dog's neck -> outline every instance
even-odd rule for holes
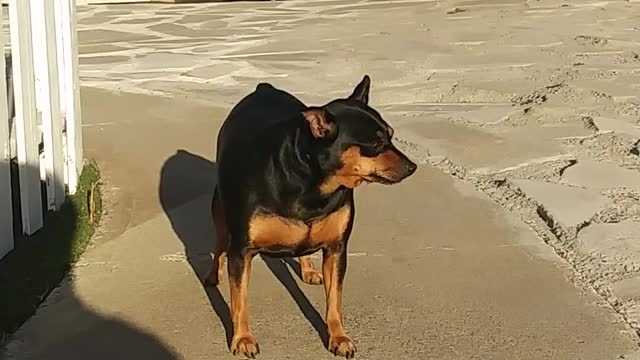
[[[298,125],[288,127],[282,138],[282,144],[272,157],[270,170],[278,173],[277,178],[282,180],[278,183],[277,189],[272,189],[278,193],[278,197],[288,204],[289,210],[299,219],[305,221],[316,218],[320,218],[334,211],[344,205],[351,196],[351,189],[339,187],[330,192],[321,191],[321,187],[327,177],[331,175],[329,170],[321,168],[322,159],[317,158],[324,155],[315,139],[304,121],[299,121]]]

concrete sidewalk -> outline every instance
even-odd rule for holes
[[[640,165],[638,145],[640,59],[636,55],[639,7],[624,2],[488,1],[458,2],[432,1],[311,1],[258,3],[99,6],[81,8],[81,59],[86,155],[97,160],[104,174],[107,212],[99,237],[69,278],[11,340],[4,355],[11,359],[231,359],[227,346],[229,324],[227,279],[218,289],[203,289],[198,278],[206,270],[213,232],[208,208],[215,172],[214,141],[217,130],[232,105],[260,81],[270,81],[314,105],[347,93],[365,72],[372,75],[372,103],[396,129],[397,142],[422,164],[416,176],[395,187],[368,185],[356,193],[357,220],[351,244],[345,296],[346,329],[358,345],[358,359],[516,359],[592,360],[638,359],[637,306],[640,265],[638,180]],[[323,289],[299,282],[294,264],[256,259],[250,287],[250,319],[264,359],[333,359],[323,347]]]
[[[425,165],[407,184],[388,188],[372,185],[358,192],[358,221],[353,237],[345,297],[346,323],[359,348],[359,359],[615,359],[635,351],[635,338],[594,295],[573,286],[567,278],[571,273],[550,249],[520,222],[467,185],[453,181],[439,171]],[[213,229],[207,213],[210,196],[204,181],[214,171],[212,163],[189,152],[181,152],[168,159],[160,174],[160,200],[169,206],[166,214],[158,214],[87,253],[71,282],[53,294],[46,307],[20,330],[10,349],[15,359],[221,359],[230,358],[226,344],[228,316],[226,283],[217,290],[206,291],[199,285],[197,273],[205,272]],[[333,359],[322,346],[323,288],[306,286],[280,262],[266,264],[256,258],[251,286],[251,319],[265,359]],[[203,193],[181,205],[189,196],[179,194],[182,187]]]

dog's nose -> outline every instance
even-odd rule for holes
[[[416,170],[417,168],[417,164],[413,163],[414,162],[409,162],[409,163],[405,165],[407,171],[409,175],[413,174]]]

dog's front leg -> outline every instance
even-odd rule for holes
[[[323,252],[323,270],[324,284],[326,296],[326,320],[329,338],[328,350],[335,355],[344,357],[350,359],[354,357],[357,350],[354,344],[346,334],[343,326],[342,309],[342,290],[347,264],[347,253],[346,246],[341,246],[337,249],[325,249]]]
[[[233,336],[231,346],[232,355],[242,355],[252,359],[259,354],[259,346],[251,332],[249,323],[248,304],[248,290],[251,268],[251,264],[254,254],[250,254],[245,250],[229,249],[227,257],[231,300],[231,316],[233,324]]]

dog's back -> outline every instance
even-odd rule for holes
[[[289,93],[278,89],[267,83],[260,83],[254,92],[248,95],[244,98],[233,108],[223,124],[219,132],[217,142],[217,159],[219,162],[220,156],[224,149],[224,144],[231,142],[235,144],[251,142],[254,138],[260,135],[262,131],[280,122],[289,120],[298,115],[306,108],[305,104]]]

